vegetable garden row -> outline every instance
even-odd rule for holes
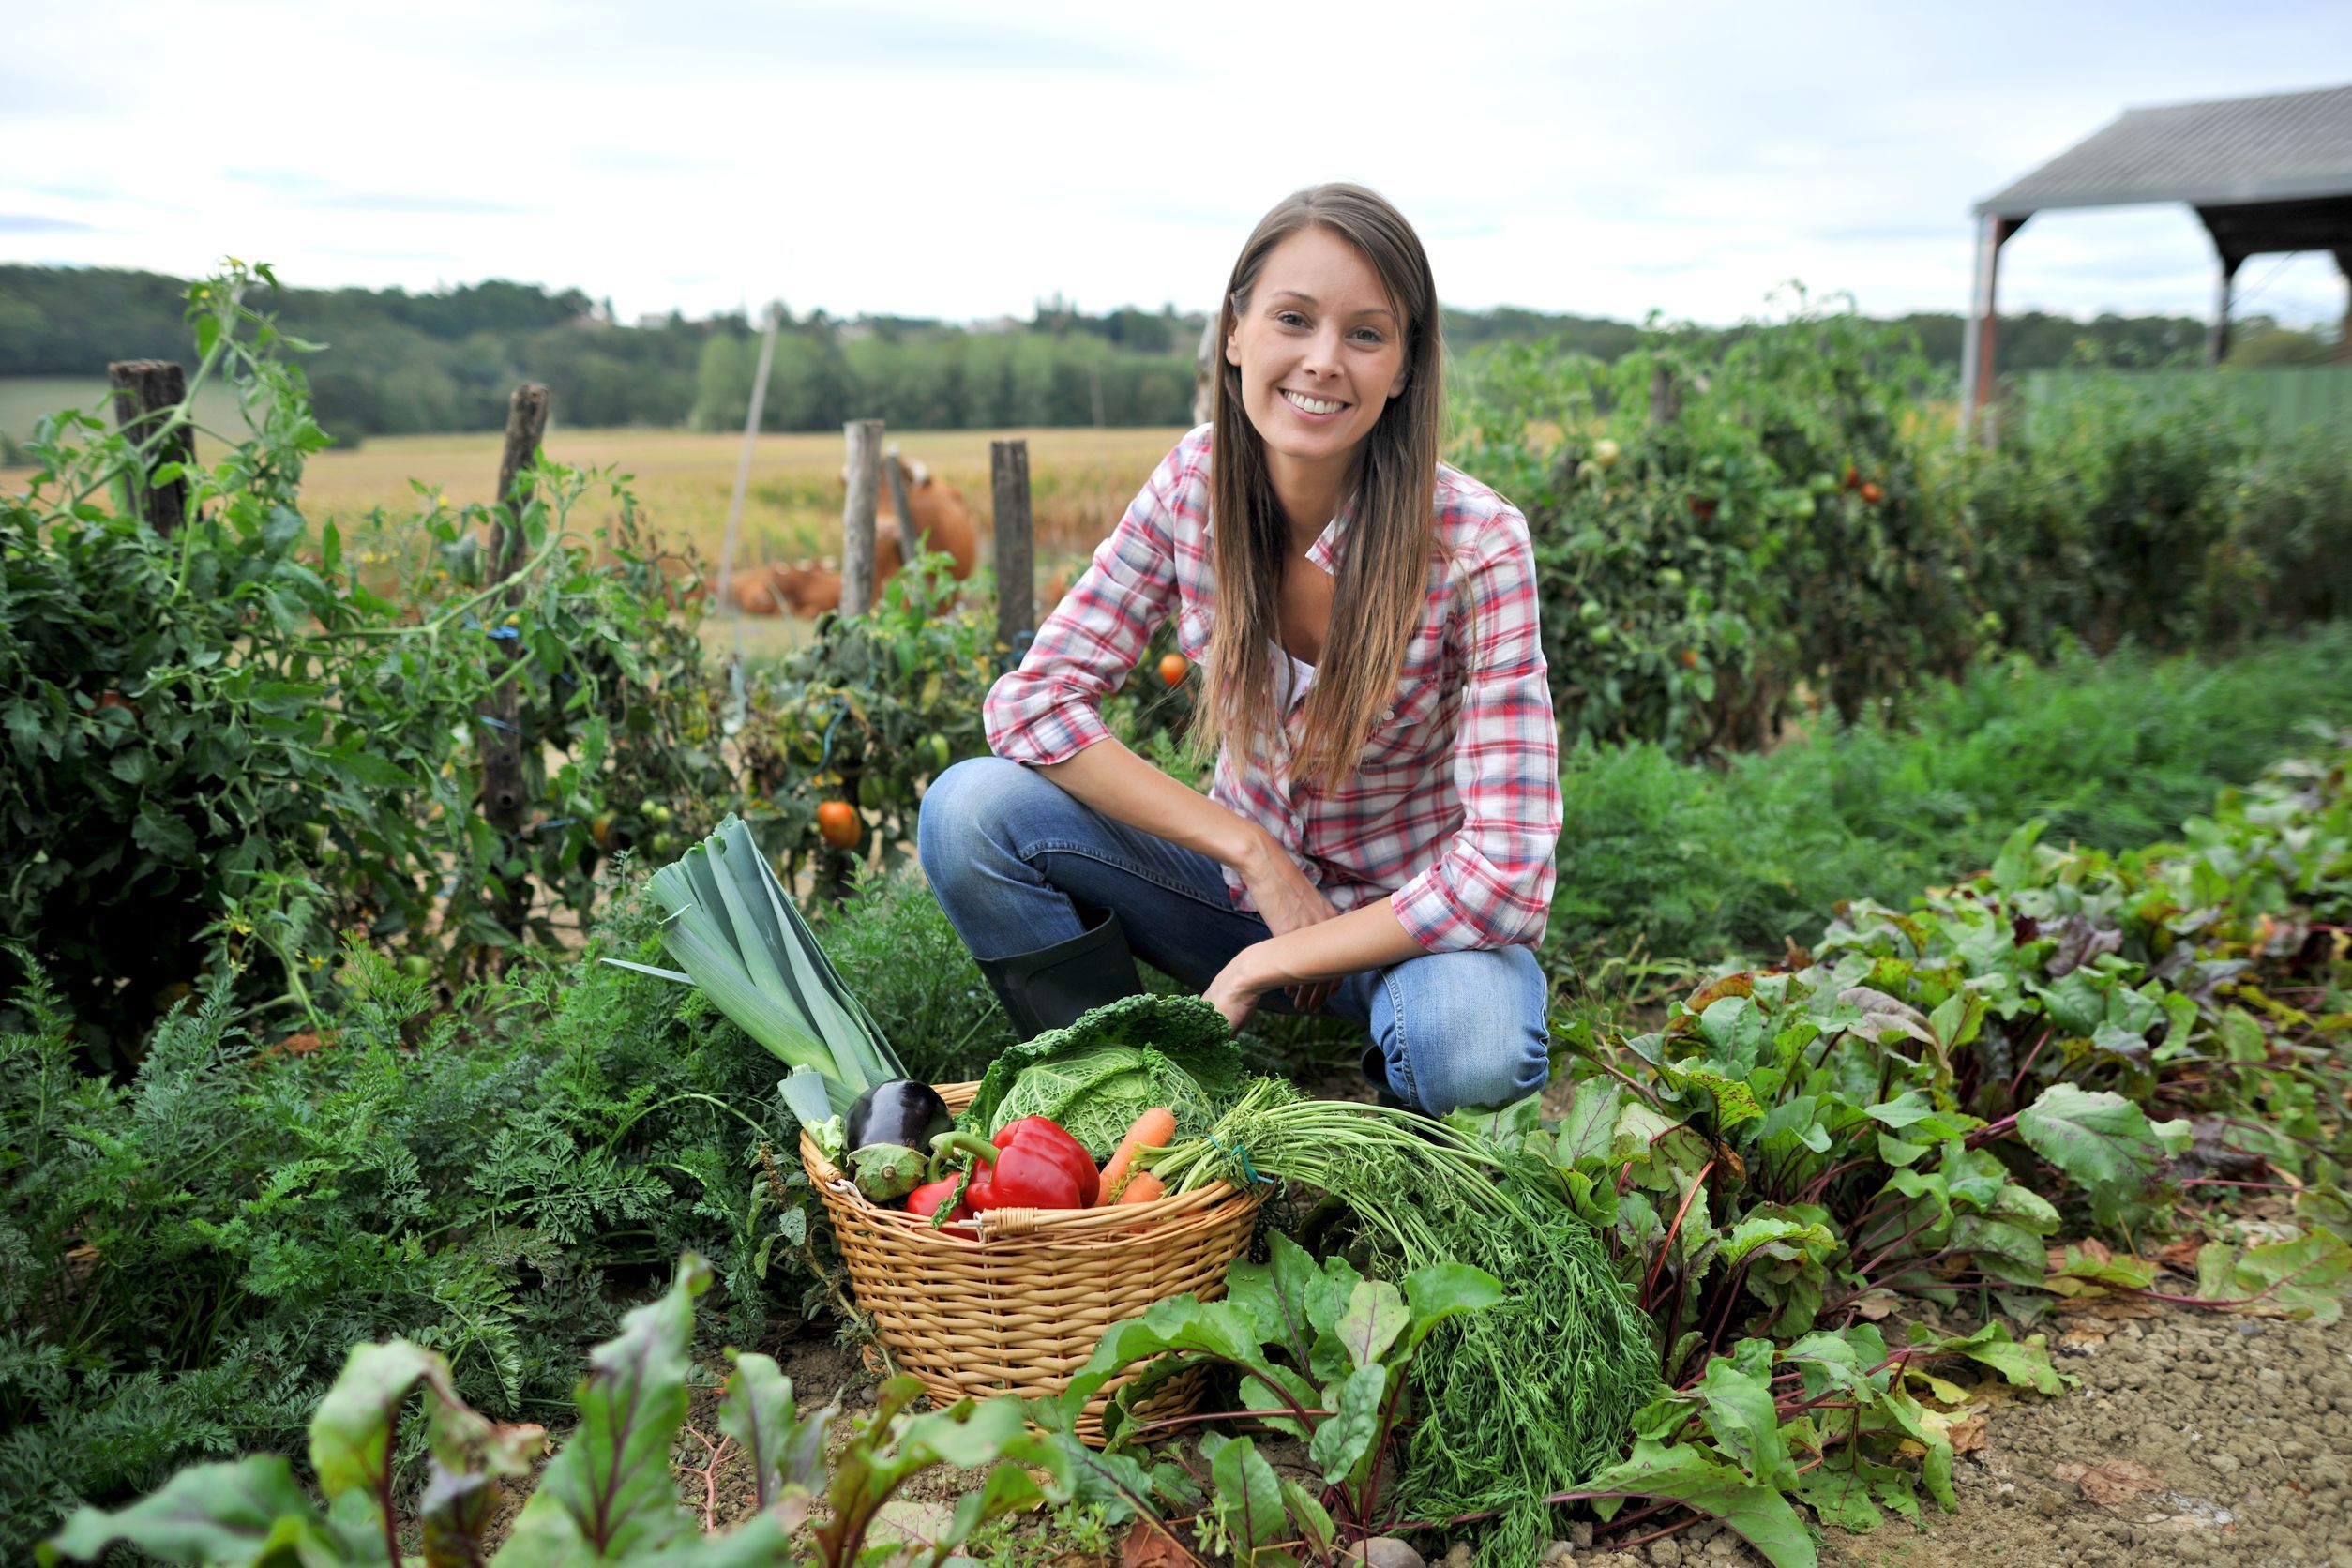
[[[1049,1502],[1064,1529],[1130,1532],[1164,1560],[1334,1561],[1383,1535],[1529,1563],[1578,1518],[1620,1543],[1712,1517],[1776,1564],[1813,1560],[1812,1518],[1854,1530],[1952,1504],[1952,1430],[1971,1378],[2060,1392],[2035,1320],[2102,1292],[2334,1320],[2352,1266],[2344,1117],[2352,1015],[2352,742],[2325,731],[2154,844],[2111,833],[2288,746],[2298,711],[2250,716],[2219,671],[2166,696],[2216,720],[2134,732],[2163,789],[2035,746],[2035,717],[2111,675],[2062,643],[2234,638],[2239,611],[2168,618],[2155,592],[2298,623],[2339,609],[2298,561],[2345,527],[2343,462],[2227,430],[2174,465],[2182,509],[1997,486],[2002,458],[1937,458],[1892,348],[1830,316],[1741,338],[1702,366],[1670,344],[1619,384],[1575,364],[1499,358],[1482,368],[1466,461],[1525,503],[1545,550],[1563,722],[1585,739],[1666,746],[1572,755],[1569,766],[1639,807],[1878,761],[1870,792],[1803,794],[1795,829],[1915,857],[1926,893],[1878,884],[1775,942],[1809,900],[1790,870],[1777,905],[1691,848],[1703,809],[1647,838],[1636,809],[1562,842],[1556,1082],[1543,1101],[1436,1123],[1296,1089],[1311,1031],[1231,1039],[1204,1003],[1155,995],[1016,1043],[927,892],[887,866],[941,758],[973,751],[988,634],[910,572],[886,606],[738,688],[701,665],[626,500],[587,549],[588,483],[543,470],[516,581],[486,581],[465,516],[364,524],[433,570],[371,590],[344,554],[346,527],[300,518],[300,384],[226,292],[198,298],[207,366],[239,367],[255,430],[194,479],[197,523],[160,538],[106,493],[139,455],[94,424],[46,431],[37,490],[7,500],[6,687],[8,928],[24,978],[0,1024],[0,1534],[84,1559],[123,1539],[173,1560],[367,1562],[554,1561],[933,1561],[1013,1551],[1010,1521]],[[957,1401],[919,1327],[999,1289],[1063,1337],[1064,1391]],[[1188,1293],[1134,1281],[1134,1310],[1091,1323],[1035,1261],[1060,1244],[1150,1275],[1159,1235],[1221,1204],[1247,1214]],[[536,805],[528,833],[500,842],[469,809],[472,716],[521,649]],[[739,1528],[702,1534],[670,1470],[690,1398],[726,1378],[720,1425],[760,1504]],[[849,1415],[757,1350],[847,1323],[914,1371]],[[2340,633],[2321,627],[2241,663],[2312,716],[2352,720]],[[848,793],[872,852],[846,903],[794,908],[795,873],[846,869],[816,835],[816,807]],[[1947,722],[2001,736],[2043,787],[1901,753]],[[1172,763],[1185,691],[1121,697],[1121,731]],[[1983,560],[1944,554],[1998,493],[2033,504],[2045,540],[1977,535]],[[1767,735],[1777,718],[1824,733],[1714,776],[1673,756]],[[2175,437],[2114,404],[2113,486],[2150,483],[2125,437],[2173,462]],[[2282,542],[2248,521],[2282,462],[2303,489],[2303,533]],[[880,1310],[867,1241],[942,1261]],[[1614,910],[1574,867],[1607,851],[1636,862]],[[909,1495],[932,1465],[982,1472],[946,1504]],[[533,1476],[548,1430],[563,1439],[516,1515],[497,1482]],[[2142,519],[2127,538],[2068,508],[2111,504]],[[2096,558],[2137,585],[2091,589],[2063,568]],[[2001,650],[2074,658],[2046,678]],[[912,1086],[979,1078],[936,1106]],[[1713,963],[1726,941],[1778,961]]]

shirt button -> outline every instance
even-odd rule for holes
[[[1380,716],[1380,722],[1387,722],[1394,718],[1394,707],[1384,707]]]

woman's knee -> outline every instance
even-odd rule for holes
[[[1459,1107],[1502,1105],[1541,1090],[1548,1078],[1547,988],[1540,965],[1524,946],[1428,956],[1395,966],[1384,974],[1373,1022],[1375,1040],[1393,1092],[1427,1113],[1441,1115]]]
[[[975,846],[1003,842],[1008,838],[1013,805],[1030,785],[1040,783],[1022,765],[998,757],[972,757],[956,762],[933,778],[921,799],[917,822],[917,849],[927,878],[934,882],[971,863]]]

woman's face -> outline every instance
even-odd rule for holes
[[[1239,369],[1244,412],[1268,450],[1278,483],[1286,463],[1316,471],[1351,462],[1389,400],[1403,392],[1406,377],[1405,323],[1396,316],[1372,265],[1349,242],[1326,228],[1309,225],[1283,240],[1268,256],[1225,347],[1227,361]]]

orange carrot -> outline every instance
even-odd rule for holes
[[[1156,1175],[1149,1171],[1138,1170],[1130,1176],[1116,1201],[1119,1206],[1150,1202],[1166,1196],[1165,1183]]]
[[[1131,1126],[1100,1174],[1100,1187],[1105,1196],[1116,1193],[1120,1183],[1125,1180],[1139,1150],[1146,1147],[1165,1147],[1172,1142],[1177,1127],[1171,1108],[1155,1107],[1141,1113]]]

